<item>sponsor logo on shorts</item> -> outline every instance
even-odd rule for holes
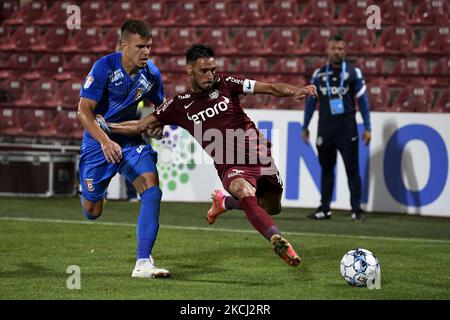
[[[95,188],[94,189],[93,179],[85,179],[85,181],[86,187],[89,192],[93,192]]]
[[[228,174],[228,178],[231,178],[235,176],[240,175],[246,172],[244,170],[232,169],[233,172]]]

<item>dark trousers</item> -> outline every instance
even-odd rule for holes
[[[317,142],[317,146],[320,164],[322,169],[321,176],[321,201],[324,210],[330,209],[335,179],[334,169],[336,164],[337,154],[337,150],[341,155],[344,162],[350,193],[350,200],[352,212],[357,212],[361,210],[360,206],[361,196],[361,182],[359,170],[358,140],[359,140],[356,123],[348,123],[347,121],[337,126],[329,127],[319,125],[319,130]],[[321,127],[325,127],[323,130]]]

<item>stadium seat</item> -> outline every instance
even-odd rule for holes
[[[168,45],[167,36],[165,30],[168,28],[164,27],[155,27],[155,26],[151,28],[152,36],[152,48],[151,53],[154,54],[170,54],[170,50]]]
[[[34,58],[33,54],[25,53],[14,53],[9,56],[6,60],[4,64],[5,69],[0,72],[0,79],[15,78],[22,76],[27,73],[31,71],[34,66]]]
[[[448,87],[447,89],[442,91],[438,97],[436,102],[433,108],[433,112],[450,112],[450,99]]]
[[[374,53],[383,53],[394,54],[399,53],[408,52],[412,51],[414,36],[413,30],[410,26],[406,25],[401,25],[399,26],[393,26],[382,30],[382,34],[379,40],[375,49],[374,48]]]
[[[239,96],[240,106],[245,109],[262,109],[267,107],[267,102],[270,96],[258,94],[260,95],[254,95],[248,94],[250,95],[243,95]]]
[[[166,22],[169,7],[166,0],[159,0],[161,1],[142,2],[139,12],[139,18],[146,22],[151,26],[163,24],[165,20]]]
[[[208,1],[204,9],[203,13],[205,20],[205,24],[213,26],[222,25],[234,25],[237,23],[237,19],[233,18],[232,11],[232,5],[230,0],[220,0],[218,1]]]
[[[405,87],[394,100],[392,104],[394,108],[398,111],[403,112],[427,112],[431,110],[432,106],[432,93],[431,89],[427,85],[419,84],[411,84]]]
[[[225,27],[221,28],[202,28],[202,31],[199,37],[199,43],[207,44],[211,46],[214,50],[217,55],[225,55],[229,54],[234,51],[228,47],[230,40],[228,34],[228,29]]]
[[[99,43],[95,46],[92,49],[93,52],[106,54],[111,53],[115,51],[119,45],[120,35],[120,28],[109,28],[109,31],[101,36]]]
[[[86,27],[79,30],[72,30],[71,35],[68,41],[66,46],[61,49],[62,52],[67,53],[96,53],[103,52],[107,51],[107,47],[101,41],[102,36],[100,27]],[[115,43],[117,45],[117,39]]]
[[[35,44],[30,47],[31,51],[40,52],[56,52],[62,49],[66,43],[68,39],[69,35],[69,30],[65,27],[56,26],[52,26],[47,29],[44,34],[41,38],[38,43]]]
[[[19,0],[6,0],[2,2],[0,9],[0,21],[2,22],[9,18],[11,18],[19,9]]]
[[[12,122],[12,126],[2,129],[2,133],[9,136],[30,137],[36,137],[37,132],[43,129],[48,128],[49,121],[52,117],[52,111],[48,110],[37,109],[33,109],[15,110],[13,108],[12,113],[10,120]]]
[[[16,100],[14,104],[15,106],[25,108],[31,107],[38,108],[55,107],[54,99],[56,93],[58,89],[58,83],[52,80],[45,80],[43,81],[36,81],[32,83],[30,87],[26,87],[24,91],[20,100]]]
[[[326,51],[328,45],[328,41],[330,37],[336,33],[336,28],[311,28],[309,32],[304,39],[302,47],[298,50],[299,53],[308,54],[313,54],[311,53],[320,54],[324,54]]]
[[[30,26],[34,21],[43,16],[43,14],[46,8],[46,0],[36,0],[34,1],[30,1],[22,4],[18,11],[15,11],[14,15],[8,19],[3,22],[8,25],[25,25]]]
[[[403,84],[407,84],[413,80],[415,76],[422,76],[422,77],[426,76],[426,61],[422,58],[404,58],[397,61],[391,73],[396,77],[392,77],[389,83],[394,84],[394,83]]]
[[[298,23],[302,25],[311,25],[318,26],[320,25],[327,26],[332,23],[333,23],[334,19],[335,9],[335,5],[333,0],[310,0],[306,5],[301,11],[299,15]]]
[[[64,60],[62,55],[58,54],[44,54],[35,65],[33,69],[34,71],[25,75],[24,74],[24,79],[29,80],[36,80],[40,78],[44,78],[49,79],[61,72]]]
[[[21,111],[16,109],[6,108],[1,108],[0,111],[0,134],[3,135],[10,135],[10,133],[14,134],[16,132],[20,132],[21,130],[21,124],[19,121],[20,113]]]
[[[51,107],[65,108],[74,110],[77,109],[80,97],[79,98],[79,94],[83,84],[82,79],[78,80],[70,80],[65,82],[59,87],[55,93],[55,98],[48,102],[46,106]]]
[[[51,120],[48,128],[43,129],[38,131],[38,136],[46,138],[69,139],[67,138],[76,139],[81,139],[84,129],[82,125],[77,116],[76,111],[68,111],[62,110],[57,112],[55,116]]]
[[[418,47],[414,48],[414,52],[419,53],[440,53],[445,54],[449,52],[450,46],[449,25],[443,25],[441,26],[436,26],[428,30],[422,38]]]
[[[300,110],[304,109],[304,102],[296,100],[295,98],[291,97],[278,97],[270,96],[268,97],[267,108],[270,109],[287,109]]]
[[[166,57],[166,62],[164,63],[164,67],[162,70],[166,72],[182,74],[185,74],[186,62],[186,58],[183,56],[171,56],[167,58]]]
[[[264,51],[269,54],[280,54],[285,55],[291,53],[296,53],[300,46],[300,33],[298,28],[292,27],[285,27],[281,28],[276,28],[272,30],[264,45]]]
[[[240,25],[250,26],[259,25],[267,25],[269,22],[269,20],[265,18],[266,13],[265,4],[264,0],[251,0],[247,1],[238,2],[237,8],[235,10],[233,16],[236,17],[237,21],[236,23]]]
[[[59,1],[54,3],[45,11],[44,11],[42,16],[34,21],[34,24],[39,25],[54,25],[59,26],[64,25],[65,27],[68,18],[67,9],[70,6],[74,3],[70,1]]]
[[[268,71],[268,66],[267,61],[265,58],[261,57],[247,57],[243,58],[240,58],[237,65],[236,70],[236,72],[241,74],[244,77],[248,77],[251,75],[256,74],[267,73]]]
[[[371,76],[374,75],[382,75],[384,71],[384,64],[383,59],[374,57],[366,57],[364,58],[360,58],[355,65],[355,66],[360,68],[362,71],[364,77],[367,75]]]
[[[431,24],[448,25],[449,4],[447,0],[423,0],[425,1],[420,1],[415,13],[410,21],[411,24]]]
[[[136,12],[137,4],[133,1],[125,1],[121,2],[111,2],[111,8],[105,13],[101,23],[101,25],[108,26],[112,26],[118,28],[121,26],[126,19],[129,19],[137,16],[137,10]]]
[[[295,25],[298,18],[299,10],[298,6],[297,1],[293,0],[275,0],[268,9],[266,15],[267,20],[270,25],[282,25],[284,26]]]
[[[381,7],[381,19],[383,24],[398,24],[403,23],[410,20],[412,9],[411,0],[394,0],[396,1],[389,0],[385,0]]]
[[[7,101],[1,103],[2,106],[13,107],[14,107],[14,102],[21,99],[24,90],[25,84],[24,80],[18,79],[7,79],[0,82],[0,88],[6,91],[7,93]]]
[[[233,72],[235,71],[231,63],[229,58],[225,57],[217,57],[219,58],[215,58],[215,60],[217,68],[217,72],[219,73],[224,72],[224,73]]]
[[[350,54],[354,54],[371,53],[373,50],[375,45],[376,39],[375,31],[367,29],[366,27],[362,28],[354,27],[355,28],[350,28],[345,32],[344,37],[345,42],[346,46],[346,51]]]
[[[104,25],[104,16],[107,9],[107,1],[83,1],[80,8],[82,16],[82,27],[89,26],[100,26]]]
[[[194,43],[194,39],[196,39],[195,29],[189,28],[172,28],[166,38],[165,42],[168,47],[168,51],[172,54],[184,54],[189,47]],[[159,44],[155,42],[155,47],[158,48]]]
[[[367,85],[367,93],[369,101],[370,106],[372,111],[387,111],[389,108],[389,93],[386,82],[373,82],[369,84],[371,85]]]
[[[75,54],[70,60],[66,60],[63,64],[63,68],[62,73],[54,76],[54,79],[61,81],[72,79],[84,79],[87,75],[94,63],[97,59],[95,55],[89,54]]]
[[[288,77],[302,77],[305,71],[304,61],[300,58],[282,58],[277,61],[270,69],[271,74],[277,79],[282,79]]]
[[[262,54],[263,52],[264,37],[262,29],[255,27],[250,27],[246,28],[241,28],[237,29],[237,33],[232,40],[232,45],[231,43],[230,49],[235,48],[235,55],[255,55]]]
[[[0,51],[26,51],[33,45],[40,42],[39,28],[35,26],[31,25],[31,26],[24,25],[20,27],[9,37],[8,42],[4,42],[4,43],[0,45]]]
[[[450,59],[447,57],[443,57],[445,58],[442,58],[436,63],[432,69],[431,76],[429,80],[429,83],[434,86],[450,87],[448,75],[450,74]]]
[[[1,38],[3,43],[8,43],[11,36],[13,32],[12,27],[0,24],[0,38]]]
[[[335,21],[336,24],[340,24],[365,25],[366,19],[367,21],[367,16],[366,11],[369,6],[373,4],[374,1],[368,0],[353,0],[345,2],[346,3],[341,10],[338,17]]]
[[[187,0],[174,3],[174,6],[169,14],[167,19],[163,20],[160,24],[172,26],[176,26],[183,27],[191,25],[196,25],[203,24],[205,21],[202,16],[202,12],[199,0]]]

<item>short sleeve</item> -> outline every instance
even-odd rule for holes
[[[174,98],[171,99],[166,101],[162,104],[160,104],[158,108],[153,112],[153,115],[160,123],[166,125],[164,124],[173,125],[171,124],[177,125],[177,113],[175,110],[175,106]]]
[[[94,64],[91,70],[86,78],[82,88],[81,87],[80,96],[86,98],[99,102],[102,98],[105,89],[107,84],[108,70],[103,60],[97,60]]]

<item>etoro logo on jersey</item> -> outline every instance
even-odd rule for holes
[[[208,117],[209,118],[212,118],[219,114],[220,112],[224,112],[228,109],[228,105],[230,101],[227,97],[223,97],[224,100],[215,104],[215,105],[190,116],[189,113],[186,114],[188,119],[196,124],[200,124],[202,121],[206,121]]]

